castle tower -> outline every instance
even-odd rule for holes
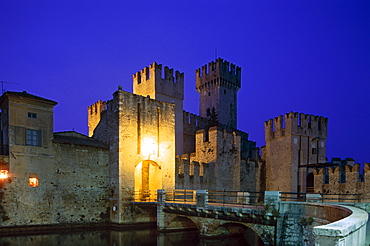
[[[106,103],[100,100],[98,101],[92,105],[88,106],[88,136],[91,137],[93,136],[95,128],[96,128],[100,121],[101,117],[101,112],[106,109]]]
[[[162,65],[155,62],[148,67],[144,67],[140,72],[133,74],[133,93],[154,99],[156,100],[175,104],[175,109],[176,155],[180,155],[183,154],[183,110],[184,88],[184,74],[177,71],[173,75],[173,69],[169,69],[166,65],[164,68],[164,72],[162,75]]]
[[[241,78],[241,68],[220,58],[218,58],[215,62],[211,62],[207,65],[202,66],[202,68],[196,70],[196,88],[200,95],[199,112],[200,116],[207,118],[211,120],[215,120],[222,124],[235,128],[237,127],[237,92],[240,88]]]
[[[207,188],[207,189],[216,191],[227,190],[240,191],[240,174],[241,152],[240,154],[241,146],[241,136],[235,132],[229,132],[217,126],[212,126],[208,131],[203,129],[196,132],[196,155],[193,159],[200,163],[206,164],[208,168],[207,172],[209,176],[207,178],[209,182]]]
[[[288,192],[306,192],[310,184],[307,185],[307,177],[314,167],[326,163],[326,148],[327,128],[328,118],[299,113],[289,113],[269,120],[265,122],[265,134],[266,146],[265,150],[266,168],[266,190],[276,190]]]
[[[100,122],[95,128],[93,138],[110,145],[109,164],[110,188],[112,195],[110,201],[111,221],[118,223],[122,223],[125,221],[128,203],[133,197],[134,191],[136,192],[135,199],[145,199],[149,197],[153,198],[155,194],[149,194],[147,190],[155,190],[162,189],[171,190],[175,188],[175,115],[174,111],[175,105],[126,92],[119,88],[113,95],[113,99],[107,101],[106,110],[102,111]]]

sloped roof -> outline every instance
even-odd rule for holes
[[[3,100],[5,96],[15,96],[29,98],[35,100],[45,102],[54,105],[58,104],[58,103],[52,100],[47,99],[34,95],[28,93],[25,91],[21,92],[5,91],[1,97],[0,96],[0,101],[2,101]]]
[[[54,137],[53,142],[57,143],[68,144],[78,145],[92,147],[105,149],[109,149],[109,146],[95,139],[74,131],[69,131],[65,132],[60,132],[54,133]]]

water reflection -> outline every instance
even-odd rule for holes
[[[63,233],[53,234],[28,235],[16,236],[8,236],[0,238],[0,245],[7,246],[48,246],[52,245],[59,246],[72,246],[76,245],[83,246],[113,246],[130,245],[141,246],[158,245],[179,246],[184,245],[207,246],[214,246],[243,245],[252,246],[263,245],[262,242],[255,242],[254,238],[246,240],[244,235],[239,235],[214,239],[209,239],[199,238],[199,233],[195,231],[189,232],[163,233],[157,233],[157,231],[152,229],[148,230],[136,230],[116,231],[112,230],[90,231],[83,231]]]

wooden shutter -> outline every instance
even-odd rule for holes
[[[42,130],[38,130],[37,133],[37,146],[42,146],[42,141],[43,143],[42,138],[43,140],[42,135]]]
[[[14,126],[15,136],[14,134],[15,138],[15,144],[18,145],[25,145],[26,143],[26,132],[24,127],[16,126]]]

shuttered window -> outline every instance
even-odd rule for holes
[[[33,146],[37,146],[37,132],[38,131],[34,130],[27,129],[26,144],[29,145]]]
[[[35,146],[42,146],[42,141],[41,130],[35,130],[27,129],[26,134],[26,145]]]

